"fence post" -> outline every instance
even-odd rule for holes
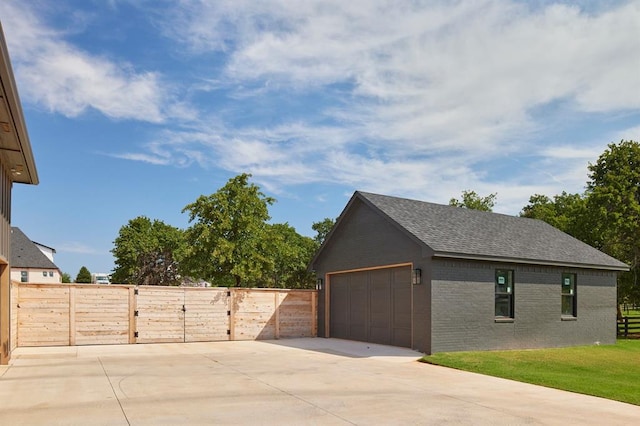
[[[626,339],[628,337],[628,335],[629,317],[624,317],[624,325],[625,323],[624,330],[624,335]]]

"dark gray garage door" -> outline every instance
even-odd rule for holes
[[[411,298],[410,267],[396,267],[375,270],[354,272],[331,275],[330,284],[330,336],[334,337],[396,346],[411,347]]]

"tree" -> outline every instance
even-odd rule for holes
[[[563,191],[561,195],[555,195],[552,200],[548,197],[544,195],[536,194],[529,198],[529,204],[522,209],[519,216],[542,220],[576,238],[593,245],[597,245],[597,239],[591,231],[592,228],[587,225],[592,221],[586,202],[586,197],[579,194],[569,194]]]
[[[61,282],[64,283],[71,283],[71,278],[70,274],[66,273],[62,273],[61,278]]]
[[[256,284],[260,287],[295,288],[314,288],[314,275],[306,269],[317,247],[315,242],[312,238],[299,235],[294,228],[286,223],[269,225],[266,235],[267,245],[265,251],[271,260],[270,270],[266,271]]]
[[[144,216],[139,216],[129,221],[127,225],[121,227],[118,236],[114,242],[114,247],[111,251],[114,255],[116,267],[112,275],[112,281],[120,283],[132,283],[138,285],[176,285],[180,283],[179,262],[184,250],[184,232],[159,220],[152,220]]]
[[[620,301],[626,299],[635,302],[640,302],[640,284],[638,278],[640,266],[640,143],[633,141],[622,141],[618,144],[609,144],[605,151],[594,164],[589,165],[589,180],[587,184],[587,207],[594,214],[593,230],[600,240],[600,248],[606,253],[630,265],[631,270],[620,275],[618,293]]]
[[[187,252],[183,266],[188,275],[215,282],[219,285],[227,285],[242,286],[246,281],[263,275],[264,271],[272,269],[273,261],[265,251],[269,246],[265,237],[267,232],[267,222],[270,218],[268,208],[275,200],[264,195],[256,185],[248,182],[251,175],[241,174],[231,179],[215,193],[208,196],[201,196],[193,203],[186,206],[182,212],[189,211],[189,222],[194,224],[186,230]]]
[[[479,196],[475,191],[465,190],[462,194],[462,200],[460,201],[455,198],[451,198],[448,205],[459,207],[476,210],[485,211],[491,212],[494,206],[496,201],[497,193],[489,194],[488,196],[484,197]]]
[[[314,239],[318,247],[322,245],[327,236],[332,229],[335,224],[335,220],[330,218],[326,218],[321,221],[312,223],[312,230],[316,231],[316,235]]]
[[[92,277],[90,271],[84,266],[82,266],[79,271],[76,277],[75,282],[78,283],[91,283],[92,281]]]

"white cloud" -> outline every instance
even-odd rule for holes
[[[165,103],[172,107],[171,100],[163,88],[162,79],[158,73],[134,70],[131,64],[91,54],[81,50],[64,41],[64,35],[46,27],[37,16],[15,0],[0,4],[0,14],[4,17],[3,24],[21,94],[24,99],[41,105],[50,111],[73,117],[77,116],[92,108],[113,119],[132,119],[158,123],[166,119]]]
[[[182,2],[180,17],[185,31],[178,36],[194,49],[223,49],[229,56],[225,78],[239,82],[266,80],[278,90],[312,90],[334,83],[352,84],[352,100],[334,114],[349,124],[358,126],[362,135],[375,139],[378,144],[396,143],[402,149],[425,151],[441,148],[486,151],[523,149],[512,141],[545,124],[533,121],[529,111],[557,100],[571,100],[578,111],[630,110],[640,108],[640,98],[633,89],[640,87],[640,38],[628,36],[637,31],[640,3],[632,2],[598,15],[583,13],[576,7],[555,4],[537,10],[511,1],[398,3],[367,1],[284,2]]]
[[[483,194],[498,192],[499,207],[512,209],[533,193],[579,192],[585,183],[587,162],[595,160],[609,141],[594,143],[595,135],[572,141],[543,140],[548,128],[562,127],[568,115],[575,123],[615,115],[637,114],[640,107],[640,37],[636,37],[640,20],[640,2],[604,3],[587,11],[573,5],[503,0],[482,0],[478,2],[337,0],[310,1],[186,0],[149,12],[165,35],[180,43],[180,54],[207,57],[213,51],[223,59],[222,66],[185,84],[216,106],[174,101],[159,73],[136,71],[135,65],[95,56],[74,47],[16,6],[3,6],[18,18],[12,30],[21,75],[30,86],[29,95],[52,110],[72,116],[94,107],[110,117],[165,122],[169,116],[175,120],[138,151],[116,154],[120,158],[160,165],[217,167],[235,172],[246,171],[272,191],[299,184],[322,182],[443,202],[469,188]],[[278,101],[296,99],[307,112],[286,110]],[[492,158],[512,166],[500,175],[487,165]],[[251,121],[272,107],[273,120]],[[305,102],[305,96],[323,97],[320,106]],[[625,134],[640,132],[632,126]]]
[[[99,250],[94,247],[88,246],[84,243],[73,241],[65,242],[56,246],[56,252],[67,253],[73,253],[89,255],[103,254],[103,252]]]

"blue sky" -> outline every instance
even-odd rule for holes
[[[120,227],[141,214],[181,228],[189,225],[181,210],[200,195],[213,193],[235,175],[245,172],[277,203],[270,209],[273,223],[290,223],[300,234],[312,236],[311,223],[338,216],[355,189],[442,203],[470,188],[483,195],[498,193],[495,211],[516,215],[533,195],[584,191],[588,162],[594,162],[609,143],[627,139],[640,140],[640,1],[395,1],[357,0],[297,1],[17,0],[2,0],[0,13],[40,177],[39,186],[14,185],[12,222],[34,240],[57,249],[56,264],[74,277],[83,264],[93,272],[109,272],[114,266],[110,252]]]

